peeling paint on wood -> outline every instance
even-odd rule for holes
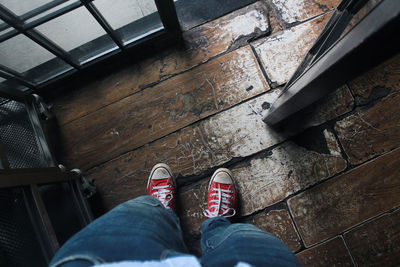
[[[306,246],[310,246],[318,242],[339,234],[353,226],[400,205],[400,182],[399,177],[400,155],[400,148],[373,160],[348,172],[304,192],[288,200],[288,204],[294,220],[299,230],[303,240]]]
[[[323,29],[331,15],[331,13],[329,13],[279,33],[256,41],[252,44],[260,58],[267,74],[272,83],[275,83],[281,85],[287,82],[300,64],[307,53]]]
[[[149,58],[136,63],[124,64],[128,66],[114,68],[110,73],[86,82],[78,81],[74,84],[66,84],[65,96],[56,98],[55,105],[55,113],[61,125],[95,111],[107,105],[117,101],[140,90],[145,87],[165,79],[175,74],[182,72],[225,52],[241,46],[248,45],[246,41],[269,32],[268,14],[263,4],[255,3],[215,20],[183,33],[182,37],[184,44],[180,47],[173,47],[164,51],[158,52]]]
[[[327,178],[331,177],[346,168],[346,162],[340,155],[322,154],[302,148],[289,141],[274,149],[268,153],[254,157],[241,166],[236,166],[232,171],[239,189],[241,202],[241,215],[248,215],[256,211],[274,204],[284,199],[288,196],[298,191],[308,187]],[[334,150],[338,151],[339,147]]]
[[[372,221],[358,227],[344,234],[344,237],[351,253],[353,256],[358,266],[398,266],[400,262],[400,210],[398,209],[390,214],[386,214]]]
[[[328,241],[309,249],[307,249],[295,255],[298,259],[302,266],[314,266],[318,267],[333,266],[354,266],[349,252],[347,249],[343,239],[340,235]]]
[[[64,162],[70,166],[74,166],[86,169],[95,165],[111,159],[121,154],[136,148],[188,125],[200,119],[218,112],[249,98],[257,95],[269,89],[255,59],[251,49],[247,46],[225,55],[185,73],[167,80],[153,87],[119,101],[89,115],[61,127],[61,131],[65,147],[64,156]],[[252,91],[245,90],[253,85]]]
[[[327,12],[337,7],[341,0],[324,0],[320,1],[298,0],[271,0],[272,8],[281,16],[279,16],[285,23],[290,24],[303,21],[319,15],[323,13]]]

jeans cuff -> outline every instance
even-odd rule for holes
[[[61,266],[67,263],[69,263],[75,261],[85,261],[91,264],[90,265],[90,266],[100,264],[105,262],[102,258],[92,255],[77,254],[75,255],[68,256],[48,266],[52,267],[56,267]]]

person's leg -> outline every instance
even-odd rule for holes
[[[202,266],[233,266],[239,262],[245,262],[255,266],[300,266],[295,256],[280,239],[268,233],[264,232],[253,225],[239,223],[231,224],[228,219],[221,217],[207,219],[202,225],[202,231],[201,246],[203,255],[201,259]]]
[[[295,256],[286,246],[283,242],[274,236],[261,230],[254,226],[249,224],[232,224],[226,217],[233,217],[236,213],[238,203],[236,190],[231,172],[226,169],[218,169],[211,178],[208,190],[207,209],[204,215],[210,218],[202,223],[202,234],[201,241],[202,255],[201,262],[203,266],[233,266],[239,262],[245,262],[255,266],[299,266],[298,262]]]
[[[171,174],[166,178],[165,172],[170,173],[169,168],[157,165],[152,171],[149,180],[149,196],[144,196],[125,202],[99,218],[68,240],[56,254],[49,266],[91,266],[96,263],[105,262],[112,262],[126,260],[157,260],[182,253],[187,253],[187,249],[184,243],[178,217],[174,214],[174,202],[170,200],[175,197],[175,185]],[[153,186],[154,177],[157,185]]]

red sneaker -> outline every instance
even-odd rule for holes
[[[233,176],[229,169],[221,168],[216,170],[211,178],[209,185],[208,193],[207,206],[207,210],[204,211],[204,215],[209,218],[218,216],[229,217],[233,217],[236,213],[238,203],[237,198],[237,192],[233,180]]]
[[[176,214],[176,198],[175,183],[173,175],[168,165],[161,163],[155,165],[152,170],[149,177],[147,187],[148,191],[148,195],[152,196],[158,199],[163,204],[165,208],[170,209]]]

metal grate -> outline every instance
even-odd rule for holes
[[[0,266],[45,266],[46,263],[38,241],[31,223],[27,209],[25,205],[22,189],[0,189]]]
[[[30,122],[28,114],[23,103],[12,101],[4,102],[0,106],[0,139],[4,147],[5,153],[10,164],[10,168],[39,168],[47,166],[41,154],[38,146],[33,128]]]

